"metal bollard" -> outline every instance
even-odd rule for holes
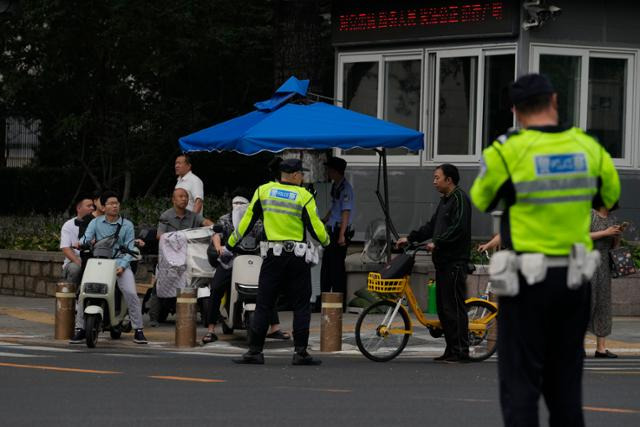
[[[320,351],[325,352],[340,351],[342,342],[342,333],[343,293],[325,292],[321,294],[321,335],[320,340],[321,342]]]
[[[196,321],[197,299],[197,289],[193,288],[177,288],[175,340],[176,347],[195,347],[196,343]]]
[[[56,294],[55,327],[54,338],[57,340],[67,340],[73,337],[75,320],[76,290],[76,286],[74,283],[66,282],[59,282],[56,286]]]

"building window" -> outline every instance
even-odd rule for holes
[[[547,54],[540,56],[540,72],[546,75],[553,83],[558,95],[558,104],[559,122],[563,125],[578,125],[580,114],[580,90],[581,68],[581,58],[574,56],[551,55]]]
[[[514,125],[514,118],[511,110],[510,91],[510,85],[514,78],[515,68],[515,54],[498,54],[485,56],[484,65],[484,89],[482,141],[483,148],[487,147],[501,135]]]
[[[405,55],[379,53],[381,54],[365,54],[345,55],[340,57],[338,82],[341,92],[338,97],[338,104],[345,108],[366,114],[417,130],[421,130],[422,58],[421,53]],[[388,150],[391,161],[408,161],[412,163],[419,162],[419,154],[402,148]],[[343,155],[350,156],[350,161],[370,162],[376,154],[373,150],[358,149],[342,150]]]
[[[5,123],[5,151],[4,156],[6,167],[23,167],[30,166],[36,154],[39,144],[40,129],[41,123],[38,119],[29,121],[13,117],[8,117]]]
[[[351,110],[377,117],[378,78],[378,70],[379,66],[378,62],[357,62],[344,64],[344,107]]]
[[[477,57],[453,57],[451,58],[441,58],[439,62],[438,75],[437,124],[437,155],[475,155],[475,144],[477,84]]]
[[[515,77],[515,46],[510,44],[464,48],[441,48],[416,51],[388,51],[377,53],[344,53],[339,56],[338,75],[338,105],[410,128],[424,132],[428,149],[421,154],[402,149],[388,150],[390,164],[419,164],[423,161],[444,162],[477,162],[483,148],[514,125],[514,121],[509,102],[509,86]],[[372,150],[353,149],[341,151],[352,162],[372,163],[374,154]]]
[[[509,86],[515,75],[515,54],[512,49],[498,48],[479,48],[477,49],[452,49],[437,51],[435,55],[428,55],[436,62],[434,81],[435,92],[432,103],[434,135],[433,142],[433,160],[437,162],[447,161],[454,162],[477,161],[484,148],[515,124],[509,101]]]
[[[534,61],[533,70],[548,75],[558,94],[560,124],[579,126],[595,136],[611,155],[618,166],[632,166],[633,148],[629,142],[634,140],[632,135],[634,131],[632,124],[633,110],[633,76],[635,72],[635,52],[615,51],[603,51],[599,49],[547,46],[536,46],[532,49]]]
[[[384,108],[383,113],[384,119],[402,126],[416,130],[420,130],[421,60],[392,60],[385,62],[385,76],[384,85],[385,89],[383,101]],[[417,152],[410,152],[406,149],[402,148],[388,150],[388,154],[406,154],[417,155]]]
[[[624,145],[625,113],[626,96],[625,83],[627,79],[627,60],[615,58],[589,58],[589,76],[587,114],[587,131],[597,137],[602,144],[614,158],[624,158]]]

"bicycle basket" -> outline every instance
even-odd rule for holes
[[[368,278],[367,289],[372,292],[383,293],[401,293],[403,292],[408,280],[408,276],[398,279],[382,279],[380,273],[370,272]]]

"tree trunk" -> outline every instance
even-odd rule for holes
[[[131,172],[128,168],[124,173],[124,185],[122,198],[122,202],[124,202],[128,199],[130,195],[132,176]]]

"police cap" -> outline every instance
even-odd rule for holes
[[[511,86],[511,100],[513,105],[517,105],[532,97],[545,94],[549,94],[556,93],[551,83],[547,77],[543,75],[535,73],[520,76]]]
[[[303,168],[302,160],[293,158],[283,159],[279,166],[279,171],[287,173],[292,173],[300,171],[308,171],[308,169]]]

